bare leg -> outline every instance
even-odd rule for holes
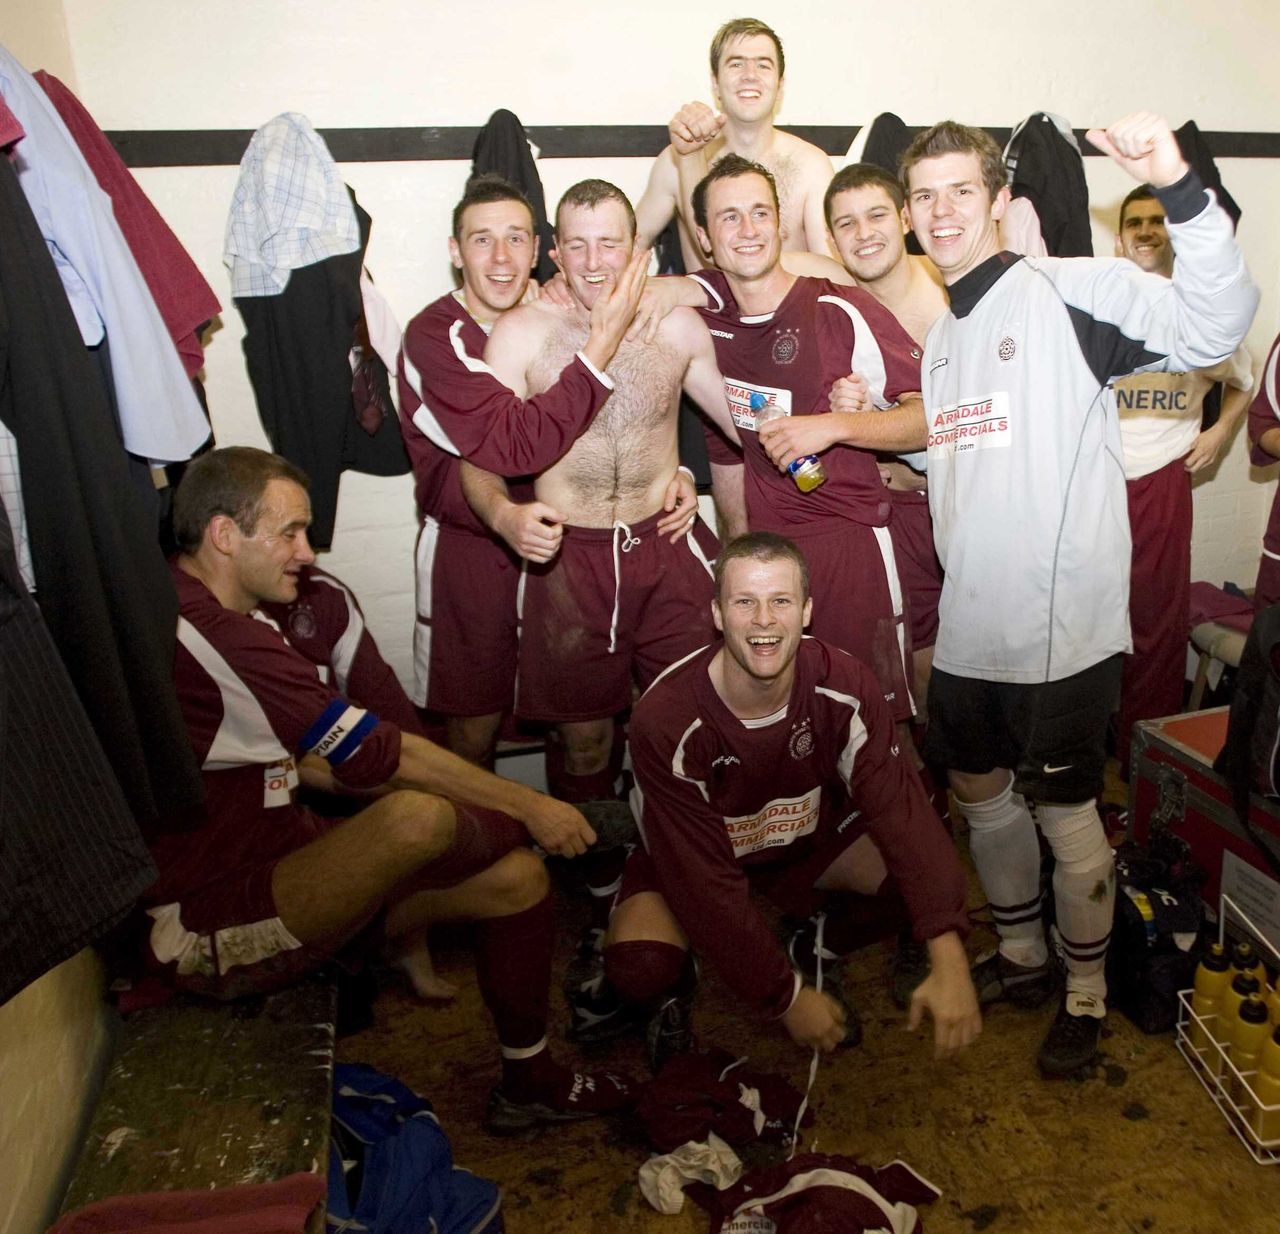
[[[846,891],[873,897],[880,889],[888,875],[888,871],[880,851],[870,836],[864,834],[837,857],[814,885],[821,891]]]
[[[390,961],[405,970],[419,998],[448,1001],[457,994],[457,987],[435,975],[426,934],[430,923],[453,920],[478,920],[513,915],[537,904],[547,892],[548,882],[543,863],[526,848],[512,851],[486,869],[454,887],[412,893],[391,906],[385,919]]]
[[[503,716],[501,712],[478,716],[446,716],[447,740],[449,748],[461,757],[480,766],[492,770],[497,739]]]
[[[917,708],[917,723],[924,725],[927,721],[927,704],[929,681],[931,676],[934,652],[934,645],[915,649],[912,654],[913,682],[914,696]]]
[[[615,908],[610,921],[606,945],[625,942],[646,941],[667,943],[687,951],[688,942],[676,919],[659,892],[645,891],[630,896]]]
[[[607,768],[613,743],[614,721],[611,717],[607,719],[561,724],[559,728],[565,751],[565,770],[569,775],[582,776],[595,775]]]
[[[355,935],[385,903],[412,887],[414,876],[448,849],[454,838],[454,808],[443,798],[414,791],[395,791],[310,843],[280,859],[272,875],[272,891],[279,916],[287,929],[303,943],[334,946]]]

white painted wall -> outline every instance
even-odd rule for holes
[[[1274,0],[1226,0],[1209,13],[1194,0],[1126,6],[1081,0],[1066,21],[1061,3],[1025,0],[1012,21],[993,23],[986,8],[927,0],[906,7],[767,2],[743,6],[685,0],[655,0],[635,7],[567,2],[542,8],[507,0],[466,7],[433,0],[390,0],[353,6],[343,0],[223,0],[215,6],[162,0],[64,0],[82,99],[104,128],[253,128],[284,109],[306,112],[317,126],[480,125],[497,106],[511,107],[527,125],[663,123],[681,102],[707,95],[706,47],[717,24],[747,9],[778,28],[789,59],[782,122],[836,124],[866,121],[890,109],[914,125],[950,116],[978,124],[1010,125],[1038,107],[1058,111],[1079,127],[1108,121],[1140,105],[1210,129],[1276,129],[1273,64],[1280,14]],[[368,266],[404,320],[451,285],[444,252],[449,212],[467,177],[465,162],[346,166],[343,170],[374,221]],[[355,586],[388,658],[406,677],[410,670],[413,509],[409,481],[348,476],[344,481],[334,550],[327,564]],[[1271,486],[1251,477],[1240,438],[1213,480],[1197,489],[1196,573],[1251,584]],[[230,299],[219,248],[236,169],[142,169],[139,179],[225,301]],[[1225,160],[1222,174],[1246,212],[1240,235],[1267,296],[1249,343],[1260,359],[1276,330],[1280,243],[1269,216],[1280,185],[1280,164]],[[220,442],[264,442],[239,349],[241,322],[229,301],[208,355],[208,393]],[[548,160],[541,169],[549,201],[582,175],[602,175],[636,196],[645,184],[646,160]],[[1110,217],[1126,189],[1123,174],[1092,158],[1086,162],[1092,193],[1107,226],[1099,229],[1098,252],[1110,252]]]

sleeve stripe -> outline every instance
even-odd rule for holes
[[[600,384],[611,392],[614,388],[614,383],[608,375],[597,368],[590,360],[583,351],[577,351],[576,356]]]
[[[688,276],[702,287],[707,294],[711,302],[711,308],[716,312],[724,312],[726,303],[712,285],[696,273]]]
[[[460,453],[430,408],[421,373],[411,361],[406,348],[402,347],[400,357],[403,375],[421,405],[412,416],[413,423],[433,444],[453,455],[460,457]],[[450,339],[455,353],[470,372],[482,371],[491,372],[481,361],[477,361],[468,355],[459,338],[462,322],[455,322],[450,330]]]
[[[365,737],[379,723],[377,715],[352,706],[343,699],[335,698],[329,704],[319,718],[298,743],[301,750],[324,758],[335,767],[354,754]]]
[[[861,312],[847,300],[836,296],[824,295],[819,297],[819,303],[827,303],[837,306],[847,314],[853,327],[854,345],[850,360],[850,372],[858,372],[867,381],[873,401],[882,410],[891,405],[886,396],[887,374],[884,357],[873,330]]]

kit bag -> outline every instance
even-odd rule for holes
[[[450,1143],[429,1103],[399,1081],[360,1063],[335,1065],[327,1218],[328,1234],[350,1231],[354,1234],[503,1234],[501,1195],[496,1185],[454,1164]]]

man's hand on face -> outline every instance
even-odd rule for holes
[[[647,270],[650,260],[650,250],[641,247],[633,255],[626,268],[613,285],[605,287],[595,301],[590,314],[590,326],[593,333],[599,333],[610,345],[610,351],[614,351],[629,331],[647,287]]]
[[[1183,158],[1176,139],[1165,117],[1149,112],[1134,112],[1104,129],[1091,129],[1086,133],[1090,143],[1110,157],[1138,181],[1159,189],[1174,184],[1188,172],[1188,165]]]
[[[669,123],[668,129],[671,146],[677,155],[690,155],[703,148],[718,136],[726,121],[726,116],[715,112],[703,102],[690,102],[681,107]]]
[[[563,535],[564,517],[546,502],[534,501],[525,503],[511,503],[494,519],[494,529],[517,555],[526,560],[537,563],[549,562],[557,554]]]
[[[819,1049],[823,1052],[831,1052],[840,1044],[845,1034],[846,1019],[844,1010],[835,1000],[810,986],[801,987],[793,1004],[782,1017],[783,1024],[794,1041],[802,1047]]]

